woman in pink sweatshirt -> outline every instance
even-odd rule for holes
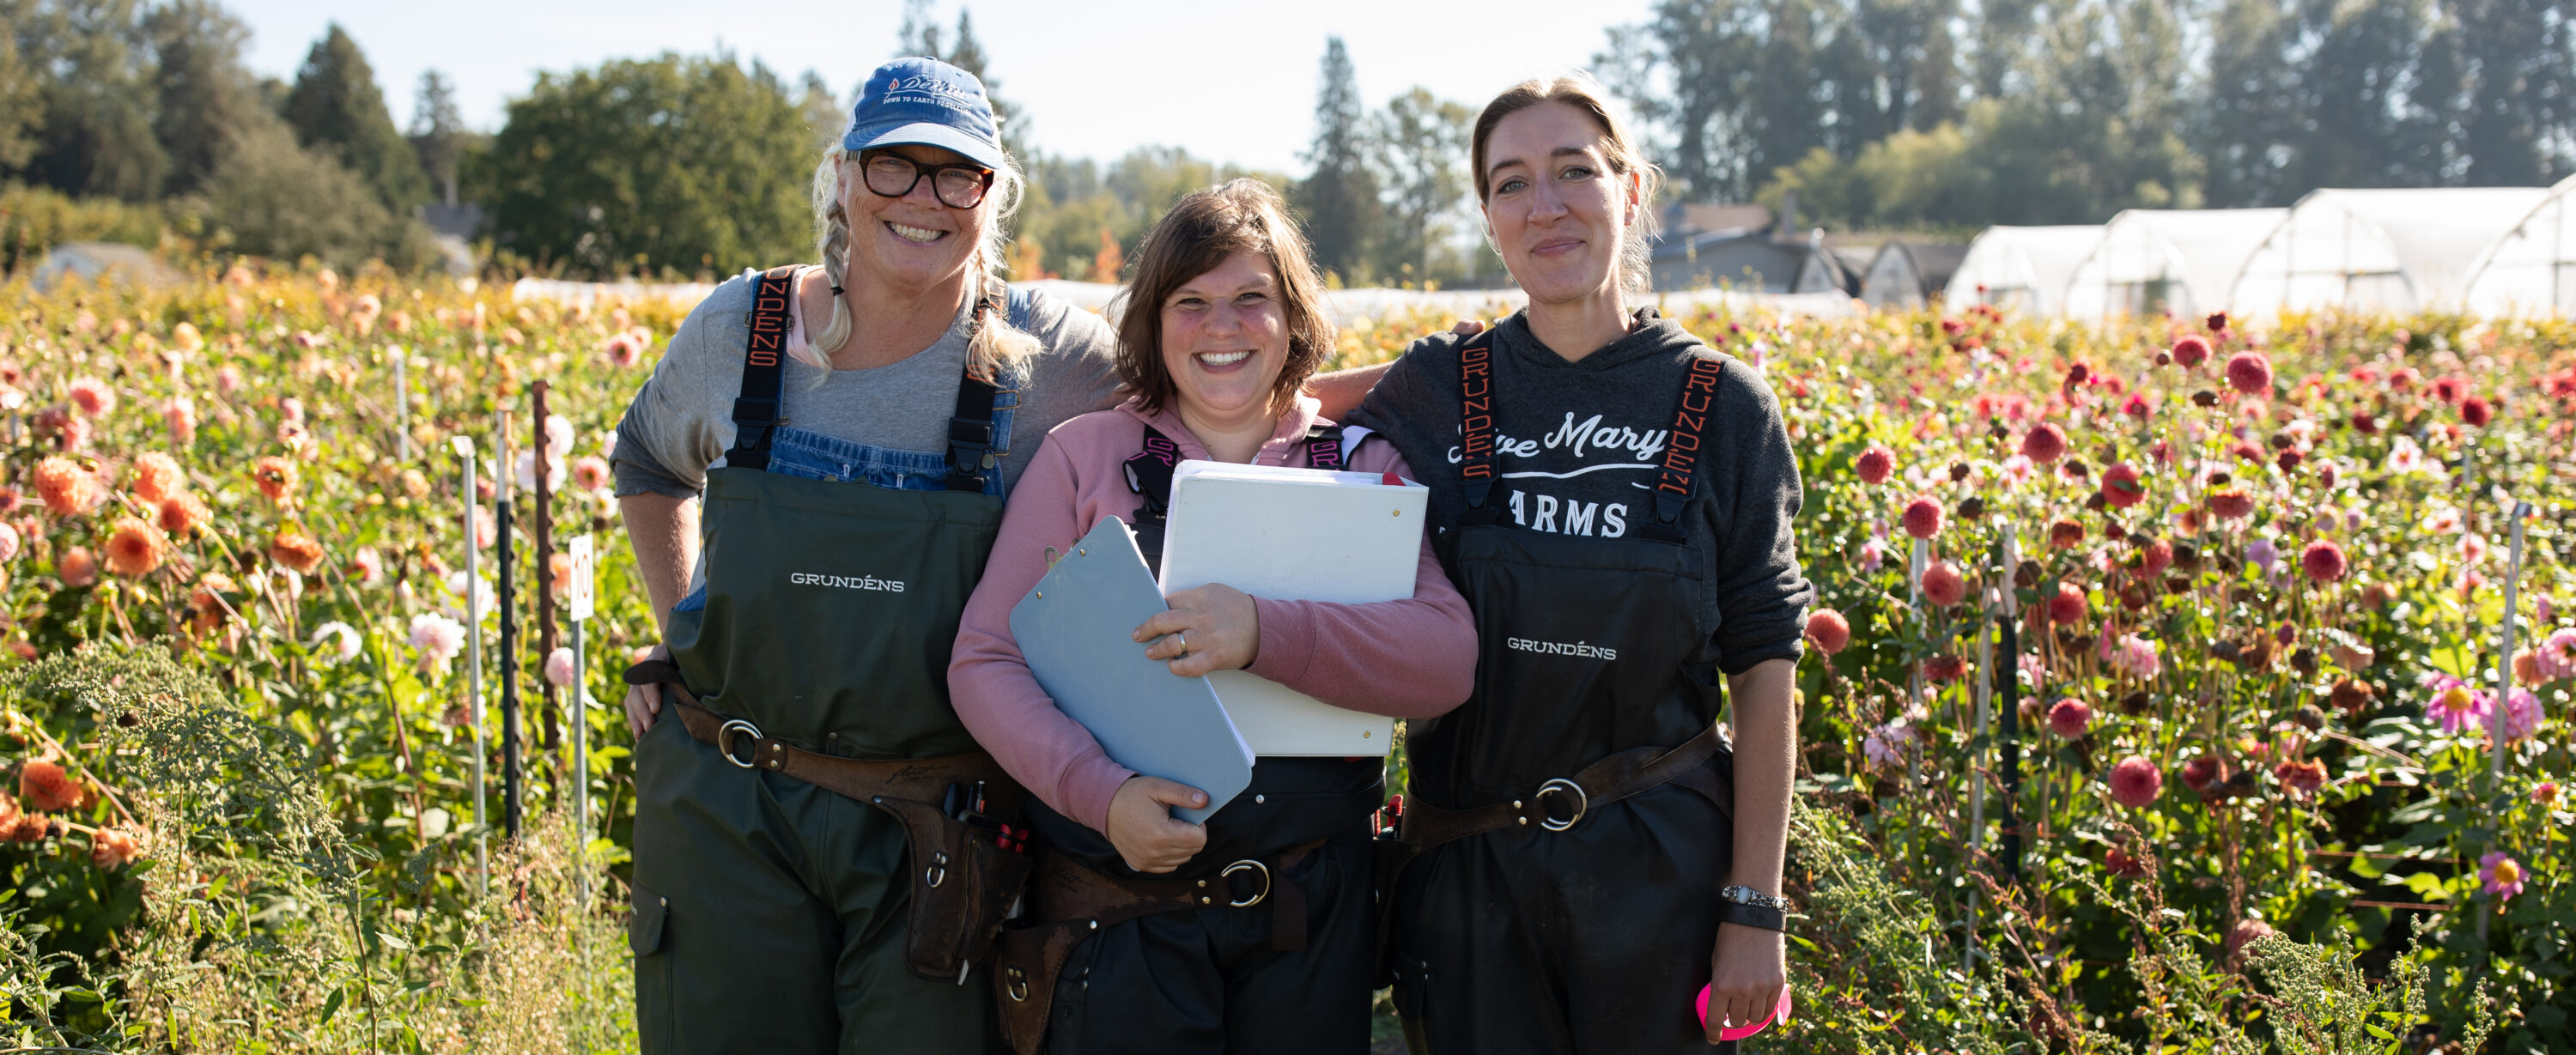
[[[1171,466],[1180,459],[1407,473],[1391,445],[1325,421],[1302,386],[1331,352],[1334,338],[1307,250],[1276,193],[1257,180],[1241,179],[1182,198],[1146,238],[1121,327],[1117,367],[1131,399],[1121,408],[1076,417],[1051,432],[1012,495],[988,566],[965,611],[949,677],[956,710],[966,726],[1031,793],[1044,861],[1030,895],[1034,921],[1083,916],[1079,942],[1038,964],[1015,961],[1008,939],[996,970],[1007,1033],[1023,1053],[1044,1041],[1050,1052],[1360,1053],[1367,1047],[1374,944],[1370,819],[1383,794],[1380,758],[1259,758],[1249,787],[1201,826],[1172,818],[1170,807],[1204,805],[1202,791],[1124,769],[1042,691],[1009,633],[1008,614],[1046,572],[1048,548],[1064,549],[1108,516],[1129,521],[1150,561],[1157,559]],[[1472,691],[1476,641],[1468,610],[1425,542],[1413,598],[1365,605],[1255,598],[1218,583],[1167,597],[1171,609],[1135,630],[1136,645],[1183,677],[1238,667],[1340,707],[1417,720],[1447,713]]]

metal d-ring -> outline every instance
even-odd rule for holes
[[[944,851],[936,851],[934,863],[926,868],[924,877],[928,886],[934,888],[941,886],[944,882],[949,855]]]
[[[1006,970],[1007,985],[1005,990],[1012,1000],[1024,1002],[1028,999],[1030,989],[1027,977],[1021,968],[1011,967]]]
[[[740,768],[757,769],[757,741],[763,738],[761,730],[750,722],[738,719],[726,721],[720,728],[716,740],[716,745],[727,760]],[[731,736],[737,732],[747,734],[756,743],[752,760],[746,761],[730,750]]]
[[[1229,877],[1236,872],[1249,870],[1258,872],[1262,882],[1262,888],[1247,900],[1229,900],[1230,907],[1250,907],[1261,903],[1272,890],[1273,879],[1270,870],[1261,861],[1246,859],[1228,864],[1220,873],[1220,878]]]
[[[1560,832],[1571,828],[1584,817],[1588,809],[1588,795],[1578,783],[1566,778],[1554,778],[1542,784],[1532,797],[1534,804],[1552,793],[1563,793],[1573,795],[1573,813],[1561,822],[1540,809],[1540,825],[1548,830]]]

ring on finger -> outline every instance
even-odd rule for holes
[[[1181,656],[1187,656],[1191,650],[1182,632],[1176,631],[1171,635],[1175,644],[1181,651]]]

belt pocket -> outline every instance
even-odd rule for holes
[[[1392,967],[1393,999],[1396,1012],[1403,1019],[1418,1023],[1422,1020],[1428,997],[1430,979],[1428,962],[1423,958],[1397,953],[1390,957]]]
[[[1001,930],[994,948],[991,975],[1003,1036],[1015,1055],[1037,1055],[1047,1036],[1058,982],[1074,950],[1096,933],[1089,921],[1076,920],[1016,926]]]
[[[639,885],[631,887],[632,914],[628,925],[630,951],[639,958],[658,953],[663,940],[668,906],[667,899],[652,893]]]
[[[928,803],[888,798],[871,800],[903,823],[908,835],[911,902],[906,943],[907,966],[918,976],[936,981],[962,982],[970,965],[989,954],[1005,918],[1023,892],[1034,862],[1029,854],[1000,848],[993,832],[948,816]]]

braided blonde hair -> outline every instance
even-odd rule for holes
[[[1008,223],[1022,201],[1023,182],[1015,161],[1007,156],[981,206],[984,232],[973,252],[974,287],[981,300],[969,349],[969,370],[987,381],[1013,371],[1042,348],[1036,338],[1012,325],[1007,308],[1007,288],[993,277],[1004,259]],[[843,163],[852,156],[837,142],[825,150],[812,179],[811,194],[816,220],[818,252],[827,278],[835,290],[845,285],[851,237],[851,222],[844,204]],[[825,325],[809,335],[808,345],[819,356],[847,341],[853,325],[845,299],[832,297],[832,314]]]

